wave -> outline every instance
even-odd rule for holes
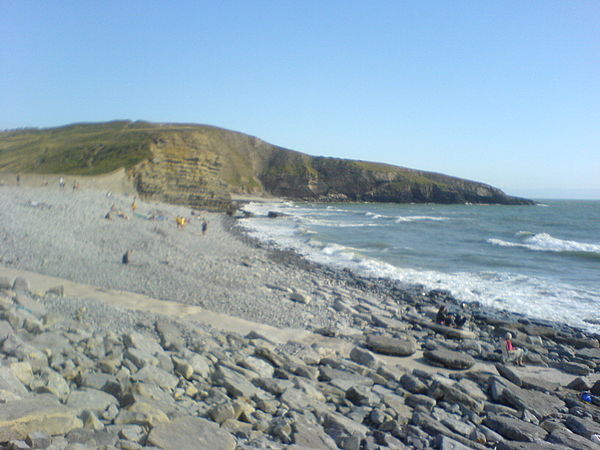
[[[494,238],[486,240],[490,244],[503,247],[517,247],[524,248],[535,251],[561,252],[568,253],[588,253],[600,255],[600,244],[587,243],[570,240],[565,240],[554,237],[547,233],[541,233],[537,234],[521,231],[515,236],[521,239],[521,242],[513,242]]]
[[[448,217],[432,216],[400,216],[395,219],[396,224],[397,223],[411,222],[427,220],[428,221],[444,221],[449,219]]]

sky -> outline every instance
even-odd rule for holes
[[[352,0],[126,1],[0,0],[0,130],[27,127],[47,128],[77,122],[97,122],[121,119],[209,124],[253,135],[273,144],[314,155],[382,162],[480,181],[499,187],[509,194],[535,198],[600,198],[600,1],[540,0],[356,1]]]

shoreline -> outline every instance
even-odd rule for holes
[[[48,347],[51,334],[95,336],[122,349],[120,374],[133,379],[145,367],[158,367],[179,378],[176,384],[161,387],[171,400],[164,398],[161,412],[184,407],[185,413],[169,413],[163,424],[176,423],[181,414],[212,420],[244,449],[274,444],[278,448],[309,441],[299,431],[305,426],[320,440],[312,448],[346,448],[356,432],[360,442],[377,442],[381,447],[436,446],[439,438],[475,449],[511,443],[516,435],[504,431],[504,419],[523,430],[533,424],[538,428],[515,441],[543,440],[581,449],[552,431],[570,428],[571,408],[580,408],[591,417],[600,417],[600,408],[578,401],[580,391],[589,390],[600,395],[600,343],[597,336],[560,323],[551,323],[475,304],[464,304],[446,293],[384,279],[367,278],[312,262],[292,251],[279,249],[248,236],[234,219],[223,214],[199,212],[210,225],[204,237],[196,215],[186,229],[178,230],[173,219],[175,214],[189,215],[189,208],[139,201],[137,216],[130,210],[131,196],[93,191],[66,192],[54,187],[39,188],[0,186],[0,221],[6,225],[0,231],[0,313],[25,329],[15,329],[28,345],[42,339]],[[467,331],[435,326],[433,317],[440,304],[451,304],[469,316]],[[513,367],[502,361],[499,339],[510,330],[518,347],[526,348],[525,367]],[[43,379],[48,369],[63,376],[72,393],[91,388],[50,357],[50,369],[33,368],[34,380]],[[241,397],[260,412],[220,422],[214,409],[220,404],[236,404]],[[122,424],[103,410],[95,415],[103,424],[95,433],[122,433]],[[206,360],[201,377],[183,376],[182,362],[198,355]],[[138,334],[164,347],[141,343],[138,350],[156,348],[141,361],[127,347]],[[16,363],[39,364],[25,354],[5,352],[1,355],[11,369]],[[158,442],[151,433],[162,426],[148,419],[140,419],[147,431],[137,444]],[[106,220],[103,215],[115,201],[131,218]],[[177,347],[170,347],[164,335],[165,320],[178,337]],[[119,258],[126,248],[136,248],[130,265],[122,265]],[[159,210],[169,219],[162,221],[147,220],[150,211]],[[290,431],[281,435],[275,425],[283,421],[290,424]],[[229,369],[253,383],[249,386],[236,379]],[[36,398],[33,391],[20,390],[18,395]],[[121,400],[121,416],[132,406]],[[0,414],[13,403],[0,404]],[[28,381],[29,388],[46,381]],[[68,431],[54,434],[68,440]],[[261,402],[268,400],[279,406],[273,408]],[[79,411],[75,421],[89,417]],[[105,369],[86,368],[98,375]],[[97,358],[86,350],[85,360]],[[132,448],[124,441],[116,448]],[[58,397],[68,407],[68,397]],[[83,351],[78,345],[68,352]]]

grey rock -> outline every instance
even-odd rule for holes
[[[292,436],[293,443],[300,448],[313,449],[337,449],[338,447],[335,442],[323,429],[319,424],[312,422],[301,416],[296,416],[292,426],[293,431]]]
[[[590,379],[586,377],[575,377],[566,387],[569,389],[571,389],[579,391],[589,391],[592,387],[593,385]]]
[[[429,350],[424,352],[424,358],[435,364],[452,369],[466,369],[470,368],[475,364],[475,360],[470,355],[450,350],[439,349],[435,350]]]
[[[360,405],[373,406],[377,405],[381,400],[379,396],[370,389],[364,386],[356,385],[349,388],[346,392],[346,398],[356,405]]]
[[[73,391],[69,394],[66,401],[66,405],[79,413],[85,410],[88,410],[99,415],[111,405],[118,406],[118,400],[111,395],[103,391],[90,388],[84,388],[79,390]]]
[[[560,444],[573,449],[590,450],[598,449],[599,448],[598,444],[592,442],[591,440],[572,432],[567,429],[561,427],[553,430],[547,438],[548,441],[556,444]]]
[[[369,351],[365,349],[358,347],[354,347],[350,352],[350,359],[355,362],[370,368],[375,368],[378,366],[379,362],[375,356]]]
[[[534,442],[539,439],[544,440],[547,434],[547,433],[543,428],[523,421],[518,419],[495,415],[491,415],[484,419],[484,424],[507,439],[525,442]]]
[[[180,352],[185,348],[185,340],[179,328],[169,321],[160,319],[156,321],[155,328],[159,336],[162,347],[166,350],[170,350]]]
[[[31,290],[29,282],[24,278],[20,276],[16,277],[13,283],[12,288],[14,291],[19,292],[27,293]]]
[[[434,440],[434,445],[436,449],[445,450],[470,450],[472,447],[463,444],[440,433]]]
[[[134,381],[155,384],[164,389],[172,390],[178,385],[178,378],[175,376],[157,367],[144,367],[136,373],[132,375],[131,379]]]
[[[137,332],[131,332],[123,335],[123,340],[124,344],[128,347],[137,349],[154,356],[158,353],[163,353],[164,351],[158,342],[154,339]]]
[[[252,356],[247,356],[244,360],[240,362],[240,365],[256,373],[260,377],[267,378],[272,378],[274,371],[274,367],[263,359]]]
[[[427,408],[425,409],[431,410],[436,404],[436,400],[426,395],[418,394],[411,394],[405,400],[406,404],[414,408],[421,406]]]
[[[323,416],[323,426],[329,435],[336,434],[341,431],[348,436],[356,435],[363,439],[369,431],[367,427],[348,418],[336,412],[326,412]]]
[[[127,348],[123,355],[125,359],[130,361],[139,369],[148,366],[158,366],[158,359],[151,354],[142,350],[135,348]]]
[[[208,379],[210,375],[210,366],[207,358],[200,354],[194,353],[191,358],[188,359],[194,371],[194,373],[200,376],[205,379]]]
[[[388,336],[370,335],[367,336],[366,345],[373,352],[387,355],[400,356],[410,356],[416,352],[416,342],[412,339],[399,339]]]
[[[235,412],[234,408],[232,404],[228,402],[212,406],[207,412],[208,416],[216,423],[221,424],[228,420],[235,418]]]
[[[39,393],[50,393],[62,400],[65,400],[70,391],[68,384],[64,378],[60,374],[49,368],[45,368],[40,371],[40,377],[32,383],[36,383],[35,387],[35,391]]]
[[[565,420],[565,424],[571,431],[580,435],[587,438],[593,434],[600,434],[600,424],[595,421],[583,418],[577,417],[573,415],[568,415]]]
[[[531,391],[519,388],[514,385],[503,390],[503,398],[505,403],[519,410],[528,410],[534,414],[540,421],[548,416],[552,415],[565,406],[564,402],[555,396],[535,391]]]
[[[521,387],[523,383],[521,377],[514,369],[507,365],[498,363],[494,365],[499,374],[513,383],[518,386]]]
[[[568,373],[585,376],[589,375],[591,371],[587,365],[570,362],[559,362],[556,367]]]
[[[0,276],[0,290],[7,290],[12,289],[14,281],[9,278],[5,276]]]
[[[7,391],[13,394],[20,398],[24,397],[28,395],[28,391],[23,383],[12,370],[8,367],[0,366],[0,391]]]
[[[251,398],[258,393],[258,388],[256,387],[241,374],[222,365],[219,365],[213,375],[213,381],[226,388],[227,392],[234,397],[244,397]]]
[[[33,449],[44,449],[49,447],[52,439],[50,435],[46,433],[34,431],[29,433],[25,440],[29,447]]]
[[[147,434],[142,426],[136,425],[126,425],[121,427],[120,431],[118,432],[118,436],[123,439],[141,444],[144,439],[145,439]]]
[[[435,382],[432,388],[435,393],[434,395],[436,398],[441,395],[441,398],[448,403],[459,403],[464,405],[471,410],[478,414],[484,410],[484,403],[480,400],[474,398],[457,387],[438,382]]]
[[[401,377],[400,382],[403,388],[412,393],[426,393],[429,387],[418,378],[410,374],[405,374]]]
[[[310,304],[312,300],[310,296],[304,293],[298,292],[294,292],[290,294],[290,299],[296,302],[304,304]]]
[[[215,450],[234,450],[236,446],[236,439],[229,433],[220,429],[219,426],[204,419],[188,416],[174,419],[169,423],[160,424],[153,428],[148,437],[146,445],[150,445],[162,448],[185,449],[203,448]]]
[[[43,394],[31,399],[25,399],[3,403],[0,403],[0,442],[5,442],[14,439],[26,439],[29,434],[35,431],[52,435],[65,434],[71,430],[82,427],[83,423],[78,419],[75,411],[59,403],[53,395]]]

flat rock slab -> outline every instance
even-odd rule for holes
[[[468,354],[442,349],[437,349],[439,350],[425,351],[423,355],[425,359],[437,365],[452,369],[470,369],[475,363],[475,359]]]
[[[5,442],[17,439],[25,439],[29,433],[37,431],[53,435],[65,434],[74,429],[83,427],[83,423],[77,417],[77,411],[60,404],[54,396],[47,394],[43,394],[30,399],[7,402],[0,405],[0,442]]]
[[[547,432],[542,428],[536,425],[513,418],[495,415],[487,417],[484,421],[484,424],[507,439],[524,442],[535,442],[538,440],[544,440],[547,434]]]
[[[371,351],[382,354],[396,356],[408,356],[413,355],[416,351],[416,344],[414,340],[410,339],[400,339],[389,336],[373,335],[367,336],[366,345]]]
[[[188,416],[175,419],[168,423],[160,424],[153,428],[148,437],[147,445],[154,446],[165,449],[200,449],[223,450],[234,450],[236,447],[236,439],[229,433],[220,429],[217,424],[204,419]]]

